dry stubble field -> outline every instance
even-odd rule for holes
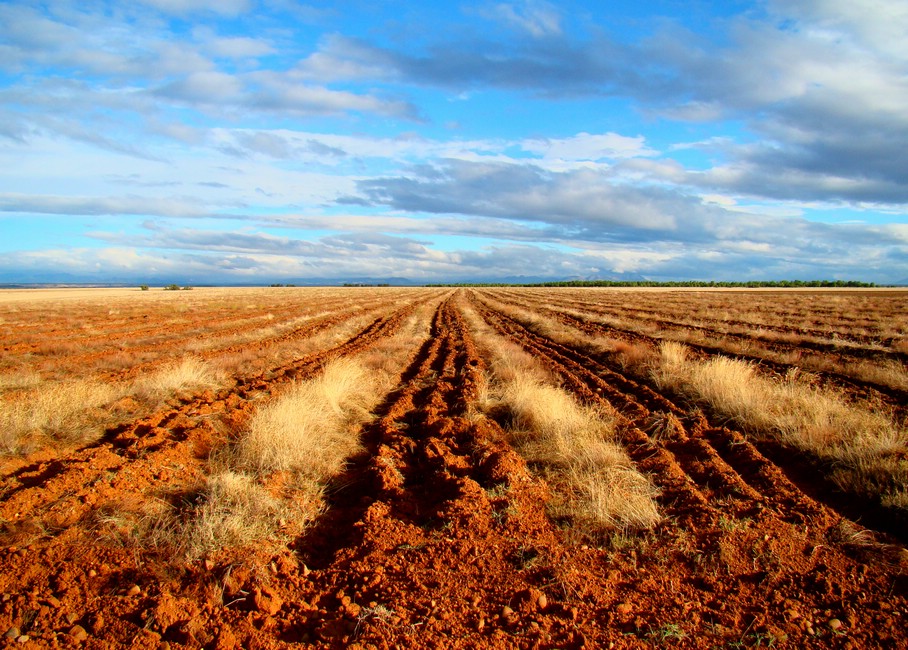
[[[649,291],[581,289],[268,289],[7,291],[0,293],[0,495],[0,642],[15,647],[271,648],[297,646],[382,648],[905,647],[907,610],[908,468],[906,421],[908,402],[908,291]]]

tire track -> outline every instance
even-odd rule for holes
[[[368,450],[341,480],[345,488],[334,496],[329,511],[296,547],[316,570],[310,575],[312,592],[335,595],[328,599],[337,615],[310,615],[298,628],[304,638],[333,645],[355,639],[387,646],[412,643],[412,633],[418,629],[421,645],[451,648],[451,638],[470,638],[486,647],[511,647],[509,634],[524,634],[530,629],[539,630],[547,617],[550,639],[565,643],[576,642],[575,634],[560,623],[570,619],[570,608],[559,602],[555,591],[539,600],[552,578],[551,569],[514,570],[521,558],[544,556],[552,562],[570,556],[545,513],[546,487],[531,477],[523,461],[505,441],[503,432],[490,419],[470,417],[470,405],[477,399],[485,367],[453,300],[447,300],[436,311],[430,337],[405,374],[402,384],[381,410],[381,416],[364,434]],[[368,613],[393,602],[393,619],[377,619]],[[454,563],[459,567],[453,575],[446,569]],[[496,640],[495,633],[507,632]]]
[[[840,517],[806,495],[790,481],[777,466],[773,473],[774,482],[762,478],[770,463],[747,441],[739,435],[734,444],[745,446],[752,463],[739,462],[743,455],[728,456],[738,467],[733,466],[709,441],[723,437],[722,430],[713,428],[702,414],[689,415],[669,400],[646,386],[636,383],[586,355],[536,334],[484,303],[477,301],[478,310],[491,325],[535,355],[545,358],[565,381],[586,399],[603,399],[620,413],[624,441],[634,461],[642,448],[655,447],[665,455],[661,465],[678,468],[688,480],[682,487],[702,506],[697,515],[703,517],[702,507],[714,518],[725,512],[740,517],[769,512],[787,522],[819,521],[825,529],[837,523]],[[642,429],[654,430],[654,423],[665,433],[661,436],[649,437]],[[665,481],[662,475],[654,473],[653,478],[665,490],[677,487],[660,484]]]
[[[33,464],[8,475],[0,486],[4,497],[0,509],[0,518],[6,521],[7,535],[35,534],[35,525],[50,531],[63,530],[76,522],[107,496],[137,494],[151,486],[175,479],[194,479],[202,476],[201,464],[221,436],[207,417],[216,414],[225,422],[235,427],[241,425],[258,400],[290,381],[314,376],[329,360],[366,350],[383,338],[393,335],[416,306],[411,304],[384,317],[379,318],[345,342],[333,348],[309,355],[257,376],[238,380],[235,388],[222,390],[215,394],[210,391],[182,402],[179,406],[116,428],[102,440],[72,453],[67,458]],[[169,463],[182,467],[167,470]]]
[[[661,340],[673,340],[670,336],[659,337],[598,322],[593,317],[587,318],[553,309],[551,304],[536,300],[519,298],[510,303],[544,313],[569,326],[594,336],[603,336],[614,339],[635,342],[643,342],[656,347]],[[832,370],[809,370],[823,380],[862,396],[878,396],[900,410],[908,403],[908,391],[900,388],[862,379]],[[759,355],[728,350],[720,345],[712,345],[690,341],[682,341],[684,345],[703,357],[722,355],[756,364],[782,375],[792,370],[802,370],[798,364],[777,361]],[[788,353],[799,352],[812,346],[796,344],[772,343],[768,346]],[[903,362],[908,358],[904,352],[885,353],[884,357]],[[744,344],[755,339],[742,335],[734,335]],[[844,348],[831,351],[838,355],[844,355]],[[854,359],[865,359],[870,357],[858,355]],[[615,313],[600,312],[608,317]]]

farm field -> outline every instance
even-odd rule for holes
[[[345,648],[905,647],[908,637],[908,290],[721,291],[522,288],[274,288],[253,289],[0,291],[0,642],[4,647]]]

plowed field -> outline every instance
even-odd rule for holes
[[[272,289],[26,292],[0,294],[0,410],[6,430],[0,469],[0,643],[5,647],[281,648],[285,647],[356,648],[908,647],[908,452],[906,448],[908,292],[724,292],[489,289]],[[178,541],[203,509],[203,488],[225,463],[225,450],[242,440],[257,412],[340,359],[354,360],[388,374],[375,407],[344,430],[361,445],[324,484],[312,520],[279,522],[252,541],[190,552]],[[660,521],[647,529],[582,526],[552,509],[561,485],[518,452],[508,413],[484,407],[496,375],[490,346],[507,344],[528,352],[571,399],[606,410],[615,417],[615,440],[656,489]],[[886,444],[873,458],[872,489],[843,480],[841,472],[872,462],[815,452],[719,406],[659,372],[659,351],[666,341],[686,343],[686,363],[699,368],[718,358],[738,360],[769,387],[797,385],[892,424]],[[31,416],[47,395],[73,390],[79,381],[108,388],[105,399],[68,406],[60,423]],[[266,492],[288,504],[303,499],[284,471],[255,475]],[[208,372],[203,381],[148,384],[188,359]],[[165,536],[154,526],[160,503],[175,512]],[[825,432],[830,449],[841,444],[835,418]],[[476,332],[476,315],[495,338]]]

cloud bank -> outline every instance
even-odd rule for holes
[[[0,281],[184,276],[194,282],[275,281],[286,278],[406,277],[418,282],[615,277],[667,279],[846,278],[888,283],[908,281],[908,51],[901,42],[908,29],[908,9],[884,0],[763,2],[693,18],[694,12],[634,15],[594,3],[557,4],[533,0],[439,9],[411,6],[404,21],[386,9],[364,4],[342,11],[253,1],[147,0],[137,4],[61,2],[44,6],[14,1],[0,5],[0,227],[6,231]]]

